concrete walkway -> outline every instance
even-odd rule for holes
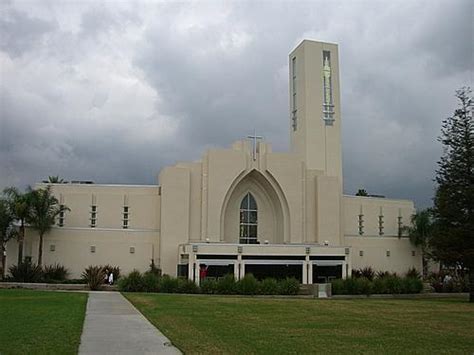
[[[171,345],[170,341],[159,331],[140,313],[135,308],[135,307],[118,292],[90,292],[88,300],[86,314],[80,346],[79,350],[79,354],[182,354],[178,349]]]

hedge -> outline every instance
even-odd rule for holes
[[[358,277],[343,279],[339,279],[332,281],[332,295],[353,295],[388,294],[407,294],[420,293],[423,289],[423,284],[420,279],[413,277],[401,277],[394,275],[389,275],[385,276],[377,277],[371,281],[364,277]]]
[[[172,293],[184,293],[193,294],[197,293],[208,294],[231,294],[254,295],[295,295],[299,293],[300,284],[298,280],[294,278],[289,278],[281,280],[270,279],[266,279],[262,281],[257,280],[252,274],[247,274],[240,280],[236,281],[233,275],[229,274],[219,279],[206,279],[202,281],[200,287],[192,281],[185,278],[174,278],[167,275],[159,276],[150,272],[146,272],[142,274],[139,271],[135,270],[128,275],[119,279],[118,286],[120,291],[129,292],[149,292]]]

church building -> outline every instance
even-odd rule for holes
[[[53,192],[60,202],[71,210],[58,216],[57,224],[44,238],[43,264],[61,263],[69,269],[72,277],[77,278],[87,266],[109,264],[119,266],[124,274],[136,269],[146,272],[152,262],[166,274],[186,277],[199,283],[199,266],[206,265],[209,276],[216,277],[231,273],[238,279],[251,272],[258,278],[295,276],[305,285],[349,276],[352,269],[370,266],[376,270],[403,273],[413,267],[421,270],[421,251],[410,243],[402,231],[415,211],[413,201],[344,195],[341,149],[341,115],[338,46],[334,44],[304,40],[289,55],[289,107],[290,152],[273,152],[271,144],[256,135],[233,143],[229,148],[208,149],[199,161],[178,163],[164,168],[160,171],[157,185],[111,185],[84,183],[51,184]],[[24,254],[36,261],[39,239],[34,231],[28,229]],[[9,263],[15,263],[17,242],[10,242],[8,250]],[[39,189],[46,184],[36,184]]]

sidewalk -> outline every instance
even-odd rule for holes
[[[88,354],[182,354],[179,350],[171,345],[170,341],[160,332],[140,313],[135,308],[135,307],[118,292],[90,292],[87,307],[81,342],[79,350],[79,354],[83,355]]]

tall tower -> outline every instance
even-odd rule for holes
[[[307,169],[323,171],[323,175],[337,177],[342,185],[341,131],[340,127],[341,121],[338,56],[338,46],[334,44],[304,40],[289,54],[290,74],[290,122],[291,148],[292,152],[298,154],[306,163]]]

